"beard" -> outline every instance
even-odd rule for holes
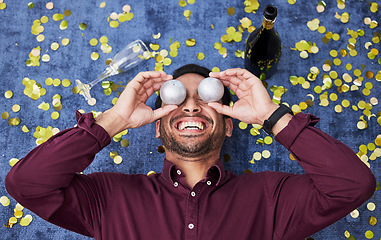
[[[213,133],[211,133],[206,139],[202,141],[198,140],[200,135],[196,136],[192,135],[181,135],[186,140],[182,141],[177,140],[173,135],[169,135],[168,132],[169,132],[167,128],[168,124],[164,123],[162,118],[160,126],[160,137],[162,141],[165,148],[166,149],[175,153],[183,157],[190,158],[196,158],[207,154],[215,150],[221,149],[225,138],[226,130],[226,125],[224,120],[220,121],[223,123],[218,125]],[[210,126],[214,125],[212,120],[203,116],[199,116],[211,123]],[[173,126],[172,122],[181,117],[181,115],[175,119],[172,119],[170,126]]]

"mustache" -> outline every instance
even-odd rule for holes
[[[183,114],[175,117],[170,120],[170,125],[172,125],[179,119],[185,117],[197,117],[201,118],[205,120],[210,124],[213,124],[214,123],[212,119],[208,117],[198,113],[194,114]]]

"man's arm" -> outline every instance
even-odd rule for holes
[[[284,173],[267,173],[266,186],[268,190],[268,199],[273,206],[274,218],[274,239],[302,239],[336,221],[344,216],[370,198],[375,189],[375,179],[369,168],[364,164],[350,148],[314,127],[317,122],[317,117],[300,113],[293,117],[287,113],[277,123],[271,131],[276,135],[275,139],[289,149],[304,169],[307,174],[299,175],[292,175]],[[242,69],[230,69],[219,73],[210,73],[211,77],[219,78],[222,82],[236,93],[239,99],[232,107],[222,105],[218,103],[208,103],[218,112],[240,120],[249,124],[262,124],[279,107],[272,101],[267,91],[259,79],[246,70]]]
[[[16,165],[12,167],[5,180],[5,186],[10,195],[18,202],[44,219],[51,222],[56,223],[73,231],[89,236],[93,236],[93,230],[99,219],[94,218],[91,223],[88,218],[100,203],[104,200],[103,195],[107,195],[108,189],[99,188],[93,178],[78,173],[84,170],[93,160],[96,154],[104,147],[110,143],[110,137],[100,126],[96,124],[91,113],[84,115],[77,112],[77,127],[62,131],[54,136],[44,143],[35,148],[19,161]],[[95,213],[92,216],[100,216]],[[79,201],[72,201],[76,199]]]
[[[280,143],[286,147],[305,170],[305,174],[297,175],[281,175],[276,176],[269,174],[266,180],[269,194],[268,198],[274,207],[274,239],[303,239],[340,219],[359,206],[372,196],[376,186],[375,178],[370,170],[351,149],[341,142],[326,134],[313,126],[319,121],[313,115],[298,113],[289,123],[275,138]]]
[[[108,201],[107,197],[111,195],[112,188],[114,175],[110,178],[100,174],[83,175],[78,173],[84,170],[93,160],[96,154],[110,142],[110,137],[127,128],[135,128],[153,122],[177,107],[172,105],[154,111],[145,104],[149,97],[156,91],[160,89],[161,85],[173,77],[162,72],[144,72],[138,74],[126,87],[115,106],[102,114],[95,120],[91,113],[83,115],[77,112],[78,123],[76,127],[62,131],[31,151],[12,168],[5,179],[5,184],[8,192],[15,200],[41,217],[56,224],[85,235],[93,236],[99,220],[100,212]]]

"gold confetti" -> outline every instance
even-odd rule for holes
[[[37,41],[40,42],[44,41],[45,40],[45,36],[41,34],[39,34],[36,38]]]
[[[63,46],[67,46],[70,42],[70,39],[68,38],[63,38],[61,42]]]
[[[54,21],[62,21],[64,17],[63,14],[57,14],[59,13],[55,14],[54,14],[52,18]]]
[[[332,35],[332,38],[334,41],[338,41],[340,39],[340,35],[336,33]]]
[[[80,31],[81,30],[85,30],[87,27],[86,23],[80,23],[79,26]]]
[[[51,49],[53,50],[57,50],[59,48],[59,44],[57,42],[53,42],[51,45]]]
[[[17,112],[19,112],[21,108],[20,105],[16,104],[12,106],[12,111],[16,113]]]
[[[159,39],[161,37],[161,33],[157,33],[159,34],[154,35],[156,34],[152,34],[153,38],[155,39]]]
[[[184,0],[180,0],[179,3],[180,8],[181,7],[185,7],[187,4],[188,3]]]
[[[271,154],[272,153],[268,150],[264,150],[263,152],[262,150],[262,157],[266,159],[270,158]]]
[[[344,9],[345,7],[345,0],[337,0],[337,7],[340,9]]]
[[[267,136],[264,138],[264,142],[267,146],[268,145],[272,144],[273,140],[273,138],[269,136]]]
[[[162,154],[163,153],[165,153],[165,147],[162,145],[157,147],[157,151]]]
[[[125,139],[122,139],[121,142],[121,146],[124,147],[128,147],[129,145],[129,140]]]
[[[370,103],[373,105],[377,105],[378,103],[378,99],[374,97],[373,96],[370,100]]]
[[[231,16],[235,14],[235,8],[233,7],[229,7],[227,10],[227,14]]]
[[[187,20],[188,22],[191,15],[191,11],[189,10],[185,10],[183,15],[187,18]]]
[[[334,109],[335,109],[335,112],[340,113],[344,110],[343,109],[341,105],[336,105]]]
[[[356,209],[354,210],[350,213],[350,216],[353,218],[358,218],[359,216],[359,211]]]
[[[54,2],[49,2],[46,4],[46,8],[49,10],[53,9],[54,4],[52,3]]]
[[[125,13],[129,13],[131,10],[131,6],[127,4],[128,5],[124,5],[122,9]]]
[[[60,24],[60,27],[58,27],[62,30],[66,30],[68,26],[68,21],[64,20],[62,20]]]
[[[2,196],[1,198],[0,196],[0,202],[3,206],[7,207],[5,206],[9,206],[10,202],[10,199],[6,196]]]
[[[69,87],[71,85],[71,81],[69,79],[65,79],[62,81],[62,85],[65,87]]]
[[[99,53],[95,52],[94,51],[91,55],[91,59],[94,60],[94,61],[99,59]]]
[[[110,27],[115,28],[117,28],[119,26],[119,22],[114,20],[109,22]]]
[[[0,10],[4,10],[7,6],[6,3],[2,2],[0,4]]]
[[[169,66],[172,62],[173,61],[169,58],[165,58],[163,61],[163,63],[165,66]],[[201,58],[200,60],[202,60]]]
[[[54,84],[52,85],[56,87],[59,86],[61,84],[61,80],[57,78],[54,79],[52,84]]]
[[[11,118],[8,120],[8,124],[12,126],[16,126],[20,124],[21,120],[18,118]]]
[[[378,3],[374,2],[372,2],[370,7],[370,11],[374,13],[376,13],[378,11],[379,7]]]
[[[9,90],[4,93],[5,98],[9,99],[13,97],[13,92]]]
[[[308,28],[312,31],[316,31],[318,29],[320,22],[321,21],[317,18],[315,18],[312,20],[307,22],[307,24]]]
[[[20,160],[16,158],[13,158],[9,160],[9,165],[12,167]],[[1,203],[1,199],[0,201]]]
[[[4,112],[1,114],[1,118],[4,119],[4,120],[9,118],[9,113],[8,112]]]
[[[96,46],[98,44],[98,40],[94,38],[93,37],[90,41],[90,45],[92,46]]]
[[[23,212],[18,210],[15,210],[14,212],[14,216],[17,218],[21,218],[23,216]]]
[[[123,160],[121,156],[117,155],[119,156],[115,156],[114,161],[115,164],[121,164]]]
[[[374,235],[372,231],[369,230],[365,232],[365,237],[368,239],[372,239]]]
[[[261,160],[262,156],[263,155],[259,152],[255,152],[253,155],[253,159],[257,161]]]
[[[26,217],[25,217],[21,219],[20,220],[20,225],[23,226],[27,226],[31,223],[31,219]]]
[[[242,129],[243,130],[247,128],[248,124],[243,122],[239,122],[239,125],[238,125],[240,129]]]
[[[25,124],[22,128],[22,130],[24,133],[28,133],[29,131],[29,130],[26,126]]]
[[[57,120],[58,119],[60,114],[58,114],[60,113],[55,111],[51,113],[51,117],[53,120]]]
[[[317,4],[319,5],[316,7],[317,12],[320,13],[324,12],[326,5],[327,4],[323,1],[321,1]]]
[[[186,42],[186,46],[191,47],[193,47],[196,43],[195,39],[187,39]]]
[[[366,206],[369,211],[374,211],[376,208],[376,204],[375,204],[372,202],[371,202],[366,205]]]
[[[304,50],[305,51],[301,51],[300,53],[300,57],[304,59],[308,58],[308,52]]]
[[[259,4],[258,0],[245,0],[244,2],[245,8],[245,12],[248,13],[256,13],[256,12],[258,9],[260,4]]]

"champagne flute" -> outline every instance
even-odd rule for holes
[[[142,40],[138,39],[130,43],[122,50],[116,54],[109,65],[96,79],[89,83],[83,83],[78,79],[76,80],[76,84],[79,89],[79,93],[84,96],[87,101],[89,105],[94,105],[96,102],[95,98],[91,97],[90,91],[93,86],[105,79],[111,76],[119,74],[125,72],[139,64],[141,62],[150,58],[150,53],[147,47]]]

